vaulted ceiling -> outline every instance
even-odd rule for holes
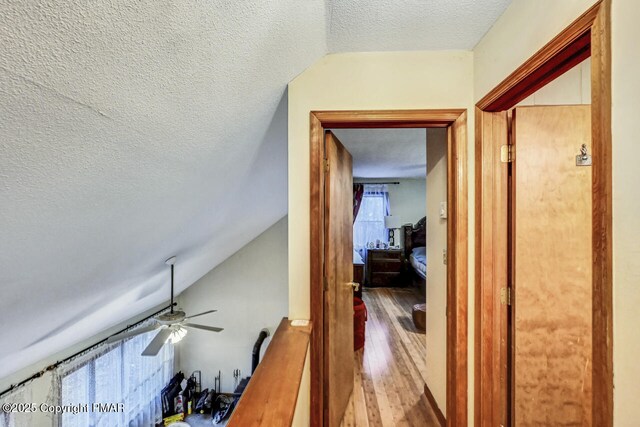
[[[180,292],[286,214],[287,82],[326,53],[343,51],[472,48],[504,9],[509,0],[460,0],[364,1],[280,0],[276,2],[200,1],[21,1],[0,0],[0,271],[0,343],[0,368],[0,378],[168,300],[166,257],[178,255],[177,288]]]

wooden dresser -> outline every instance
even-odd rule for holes
[[[366,286],[375,287],[381,286],[388,287],[398,286],[402,284],[402,279],[405,272],[405,263],[403,249],[367,249],[365,259],[365,282]]]

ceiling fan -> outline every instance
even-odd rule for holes
[[[169,340],[174,343],[180,341],[187,333],[187,328],[193,328],[205,330],[213,332],[219,332],[223,330],[222,328],[190,323],[189,320],[197,317],[216,312],[216,310],[211,310],[196,314],[188,317],[185,312],[178,309],[174,310],[174,267],[176,260],[175,256],[166,260],[166,264],[171,266],[171,302],[170,311],[156,316],[155,315],[153,323],[147,326],[128,331],[109,337],[106,342],[111,343],[149,332],[159,330],[157,334],[142,353],[142,356],[153,356],[157,355],[164,344]]]

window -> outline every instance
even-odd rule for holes
[[[389,198],[387,185],[377,184],[365,184],[362,200],[354,225],[353,233],[354,243],[354,249],[363,254],[364,250],[369,242],[375,242],[379,240],[383,242],[388,242],[388,235],[383,218],[389,214]]]
[[[0,398],[0,427],[31,427],[38,424],[37,423],[35,415],[42,415],[27,411],[6,411],[2,409],[2,406],[6,404],[21,404],[28,405],[36,401],[33,397],[33,383],[27,383],[27,384],[12,391]]]
[[[165,344],[158,355],[154,357],[141,356],[142,352],[157,333],[149,332],[93,352],[62,368],[60,374],[60,405],[90,404],[87,412],[65,413],[60,417],[60,426],[65,427],[127,427],[131,426],[142,427],[152,427],[162,420],[162,409],[160,399],[160,391],[169,381],[173,373],[173,362],[174,352],[173,345],[169,342]],[[123,404],[124,411],[107,412],[95,411],[91,408],[92,403],[109,404]]]

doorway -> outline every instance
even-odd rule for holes
[[[447,129],[402,128],[398,129],[336,129],[330,131],[351,156],[353,167],[353,281],[361,285],[354,293],[354,389],[342,422],[343,426],[396,425],[437,426],[444,417],[441,411],[436,412],[425,394],[424,388],[427,383],[438,402],[437,409],[445,410],[446,382],[446,267],[443,263],[443,252],[447,246],[446,219],[438,215],[439,205],[446,205],[447,187]]]
[[[361,111],[311,112],[311,318],[314,325],[311,354],[311,423],[315,426],[337,426],[342,419],[353,385],[353,374],[339,368],[353,360],[353,346],[339,346],[346,339],[334,331],[345,330],[336,326],[341,310],[331,311],[331,307],[348,307],[343,298],[352,304],[352,291],[344,292],[352,276],[342,274],[351,270],[351,256],[346,263],[345,250],[337,248],[336,239],[352,223],[342,218],[328,218],[332,215],[331,206],[349,206],[352,200],[351,181],[341,179],[339,171],[335,182],[330,171],[333,163],[340,171],[348,168],[340,149],[326,151],[325,129],[362,128],[447,128],[448,180],[447,208],[448,212],[447,235],[448,260],[447,267],[447,384],[446,425],[462,425],[467,423],[467,223],[467,189],[466,170],[467,166],[466,115],[465,110],[408,110],[404,111]],[[346,323],[348,331],[352,327],[353,318],[343,314],[342,321]],[[346,390],[350,393],[332,393],[332,390]],[[335,263],[345,262],[340,268]]]
[[[530,315],[535,307],[544,311],[547,306],[568,304],[565,314],[571,314],[569,321],[554,323],[553,328],[545,327],[548,335],[555,335],[557,325],[560,335],[572,328],[584,330],[574,335],[581,339],[575,347],[571,338],[562,346],[557,342],[537,352],[541,355],[558,350],[572,361],[563,370],[559,364],[552,368],[556,375],[552,385],[558,390],[569,386],[555,400],[550,386],[537,398],[546,400],[544,409],[537,403],[538,414],[546,412],[557,424],[568,413],[549,408],[565,399],[572,399],[570,425],[612,426],[613,401],[611,235],[611,116],[610,1],[602,0],[587,11],[482,99],[477,105],[476,162],[477,197],[476,202],[476,283],[480,286],[476,295],[476,426],[510,425],[534,422],[526,400],[515,397],[526,375],[518,375],[518,358],[528,343],[518,341],[518,306]],[[557,135],[544,133],[556,125],[564,127],[568,121],[579,124],[574,128],[587,136],[572,135],[573,154],[562,153],[564,167],[556,164],[557,157],[548,157],[548,167],[535,166],[539,177],[567,178],[569,184],[580,188],[573,212],[586,213],[586,218],[560,217],[548,221],[549,225],[567,223],[567,229],[580,223],[580,230],[567,239],[561,237],[564,230],[558,231],[558,248],[576,236],[587,238],[567,249],[557,259],[566,262],[547,275],[564,287],[571,279],[581,283],[581,291],[571,288],[566,301],[556,298],[533,305],[527,299],[527,286],[518,262],[524,255],[522,243],[518,246],[518,229],[527,233],[527,225],[519,228],[517,216],[528,215],[518,208],[518,193],[523,194],[525,186],[518,187],[518,170],[510,170],[509,163],[520,158],[520,167],[537,158],[536,149],[549,153],[544,144]],[[539,107],[529,112],[515,110],[515,123],[509,111],[521,101],[589,57],[591,78],[590,111],[542,111]],[[526,133],[527,122],[540,122],[533,131],[547,140],[527,144],[527,135],[521,140],[534,150],[518,155],[518,134]],[[582,264],[572,266],[566,252],[575,250]],[[509,287],[515,287],[515,294],[511,300],[514,312],[509,309]],[[574,201],[572,196],[556,199],[566,205]],[[579,164],[582,156],[591,161],[591,166]],[[583,298],[580,303],[569,301],[581,293]],[[518,282],[524,283],[524,295],[518,292]],[[543,182],[537,182],[532,192],[544,187]],[[566,114],[572,117],[558,123],[558,118]],[[564,271],[563,278],[558,281],[554,274]],[[577,358],[585,362],[577,372]],[[570,162],[572,171],[562,171]],[[509,147],[514,135],[516,148]],[[581,143],[586,143],[587,152],[583,153]],[[584,309],[571,313],[578,305]]]

